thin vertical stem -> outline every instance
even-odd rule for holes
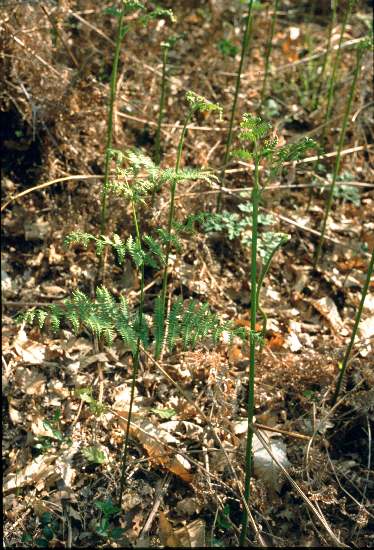
[[[336,4],[337,0],[333,0],[332,5],[332,14],[329,25],[328,32],[327,45],[326,50],[324,55],[320,74],[318,76],[319,85],[316,86],[312,103],[314,109],[317,109],[319,104],[319,99],[324,79],[325,73],[327,66],[327,61],[330,53],[331,45],[332,32],[334,27],[336,23]]]
[[[135,394],[135,387],[137,375],[139,367],[139,362],[141,339],[141,332],[143,321],[144,297],[144,263],[142,263],[141,270],[140,295],[140,300],[138,314],[138,335],[136,349],[133,358],[133,364],[129,408],[127,422],[121,468],[119,503],[120,508],[121,508],[125,482],[125,478],[127,462],[129,437],[132,413]],[[141,238],[137,214],[134,202],[132,201],[133,217],[136,233],[136,238],[138,246],[141,246]]]
[[[341,48],[347,23],[352,10],[354,4],[356,0],[350,0],[344,16],[340,35],[339,40],[338,47],[334,61],[331,75],[329,81],[328,94],[328,98],[325,116],[325,120],[324,139],[326,138],[326,134],[328,126],[327,124],[330,120],[332,111],[335,88],[337,77],[337,72],[339,65],[341,54]]]
[[[275,29],[275,25],[276,23],[279,0],[274,0],[273,13],[270,32],[266,50],[265,67],[264,77],[263,82],[260,99],[259,112],[261,112],[264,100],[266,90],[266,86],[269,72],[270,60],[272,49],[272,45]]]
[[[361,65],[361,60],[364,52],[364,48],[358,47],[354,74],[347,103],[339,139],[336,160],[334,168],[332,182],[325,210],[325,212],[321,230],[321,234],[315,255],[314,266],[317,266],[321,254],[326,228],[327,222],[330,212],[333,200],[334,191],[340,166],[341,156],[341,152],[345,138],[348,121],[354,95],[354,93]]]
[[[350,0],[343,20],[337,51],[333,63],[332,72],[328,81],[327,98],[327,103],[326,107],[323,132],[320,144],[322,151],[325,147],[327,139],[327,134],[331,117],[333,105],[334,94],[338,68],[341,55],[341,48],[347,23],[354,4],[356,0]],[[336,20],[336,0],[334,0],[333,7],[333,20]],[[307,210],[309,210],[312,198],[312,190],[311,188],[307,206]],[[319,162],[319,153],[313,169],[315,170]]]
[[[169,48],[165,45],[163,48],[163,59],[162,72],[161,89],[160,98],[158,119],[156,135],[155,148],[155,162],[158,166],[160,164],[161,156],[160,146],[160,142],[161,126],[164,114],[165,93],[166,89],[166,73],[168,53]]]
[[[107,215],[107,201],[109,182],[109,176],[110,156],[109,152],[112,146],[113,138],[113,117],[116,94],[118,68],[121,44],[124,32],[123,21],[127,3],[123,2],[121,11],[118,20],[118,26],[113,63],[112,68],[110,84],[110,93],[108,109],[107,126],[107,131],[105,153],[104,180],[101,197],[101,234],[105,234]]]
[[[168,278],[168,264],[171,248],[171,234],[174,217],[175,201],[175,196],[177,181],[175,177],[171,182],[170,201],[167,229],[168,240],[166,248],[165,259],[165,263],[163,275],[163,281],[161,294],[161,298],[163,317],[165,316],[167,284]],[[187,127],[191,119],[193,111],[189,110],[185,120],[178,146],[175,173],[177,174],[179,170]]]
[[[349,360],[354,343],[361,317],[363,309],[364,303],[368,290],[372,273],[373,273],[374,257],[374,248],[373,248],[365,282],[362,292],[361,300],[357,312],[355,322],[352,333],[350,341],[345,353],[343,361],[341,367],[340,373],[333,399],[333,405],[335,405],[339,395],[341,389],[342,383],[344,376]]]
[[[257,152],[257,143],[255,147],[254,159],[255,163],[254,184],[252,195],[253,210],[252,211],[252,229],[251,252],[251,315],[250,338],[250,361],[248,391],[247,415],[248,421],[248,426],[246,448],[245,467],[246,473],[245,478],[244,497],[246,502],[249,503],[250,493],[250,483],[252,472],[252,451],[253,433],[251,427],[253,423],[254,411],[254,389],[255,367],[256,331],[257,303],[257,251],[258,229],[258,212],[260,196],[259,177],[259,160]],[[245,507],[242,515],[241,528],[240,545],[244,546],[247,534],[248,520],[248,512]]]
[[[230,117],[228,135],[227,135],[225,152],[222,169],[220,175],[220,191],[217,200],[217,211],[221,211],[222,201],[222,189],[224,181],[226,166],[227,166],[232,140],[232,132],[240,86],[241,78],[244,62],[245,55],[249,48],[250,41],[252,34],[252,8],[253,0],[249,0],[248,5],[248,11],[245,31],[243,35],[242,44],[241,56],[236,80],[234,96]]]

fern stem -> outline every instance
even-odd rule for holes
[[[332,181],[326,206],[323,220],[319,242],[316,250],[314,262],[314,267],[316,267],[320,258],[322,250],[328,218],[331,210],[335,187],[340,166],[341,157],[341,153],[343,146],[350,112],[353,100],[355,89],[361,66],[361,62],[364,51],[365,51],[363,47],[358,47],[357,50],[356,62],[353,79],[351,86],[345,111],[341,130],[339,138],[336,160],[334,168]]]
[[[250,493],[250,483],[252,472],[252,454],[253,432],[251,427],[253,423],[254,411],[254,389],[255,367],[256,329],[257,305],[257,268],[256,264],[257,256],[258,226],[258,213],[260,197],[259,176],[259,158],[257,152],[257,143],[255,143],[254,162],[255,162],[254,183],[252,195],[253,210],[252,211],[252,228],[251,251],[251,315],[250,338],[250,361],[248,391],[247,414],[248,423],[245,464],[245,479],[244,494],[245,502],[249,503]],[[241,525],[240,545],[244,547],[246,539],[248,523],[248,512],[246,506],[243,511]]]
[[[350,356],[354,343],[360,321],[362,314],[364,303],[368,290],[372,273],[373,273],[374,259],[374,248],[373,248],[365,282],[362,292],[361,300],[357,312],[354,326],[352,332],[351,338],[348,346],[345,353],[343,361],[341,366],[340,373],[334,395],[332,404],[335,405],[341,390],[342,383],[349,360]]]
[[[170,200],[170,204],[168,216],[167,233],[169,238],[167,243],[165,255],[165,262],[161,295],[161,304],[162,316],[165,317],[167,284],[168,280],[168,264],[171,248],[171,234],[174,217],[175,203],[175,197],[177,181],[175,177],[171,182]],[[183,148],[187,127],[191,119],[193,113],[193,109],[190,109],[186,117],[178,145],[175,173],[178,173],[180,166]],[[159,359],[157,355],[155,359]]]
[[[270,32],[268,41],[266,49],[265,66],[264,76],[260,99],[259,112],[261,112],[265,96],[267,82],[269,73],[270,59],[272,50],[272,46],[274,35],[277,16],[277,12],[279,3],[279,0],[274,0],[273,13]]]
[[[123,1],[118,21],[118,25],[115,46],[115,50],[112,68],[110,84],[110,93],[108,109],[107,124],[107,130],[105,154],[104,180],[101,197],[101,234],[105,234],[107,215],[107,202],[109,182],[109,176],[110,156],[109,152],[112,146],[113,138],[113,117],[116,94],[118,68],[121,44],[124,32],[123,21],[126,9],[126,3]]]
[[[159,111],[158,118],[156,135],[155,148],[155,162],[158,166],[160,164],[161,156],[160,146],[161,126],[164,114],[164,109],[166,90],[166,72],[168,53],[169,48],[166,46],[163,48],[162,71],[161,89],[160,96]]]
[[[330,126],[329,124],[331,117],[333,106],[333,102],[338,69],[341,55],[341,48],[347,23],[354,4],[357,0],[350,0],[344,16],[337,51],[334,60],[331,74],[328,81],[327,100],[324,122],[324,128],[321,140],[321,147],[320,151],[325,148],[327,137],[327,133]],[[312,198],[312,189],[310,189],[309,199],[307,206],[307,211],[309,210]],[[317,152],[317,158],[313,170],[314,172],[319,162],[319,155]],[[336,16],[336,12],[334,12],[333,17],[335,20]],[[335,0],[333,5],[336,10]]]
[[[138,314],[138,335],[136,349],[133,359],[133,365],[131,385],[131,389],[129,407],[127,422],[121,468],[120,490],[119,499],[119,506],[121,509],[123,496],[127,463],[129,437],[132,413],[135,394],[135,388],[139,365],[139,361],[141,342],[141,329],[143,321],[144,297],[144,288],[145,284],[144,277],[144,261],[141,267],[140,298]],[[133,218],[135,227],[137,244],[141,248],[141,237],[136,209],[134,201],[132,201]]]
[[[241,56],[236,80],[234,96],[229,123],[229,128],[226,141],[226,145],[222,169],[220,175],[220,188],[217,200],[217,211],[220,212],[222,207],[222,189],[224,182],[225,173],[228,161],[232,139],[233,126],[238,98],[240,88],[241,76],[244,64],[245,55],[249,48],[252,32],[252,24],[253,20],[252,15],[252,10],[253,0],[249,0],[248,5],[248,10],[245,31],[243,35],[242,43]]]
[[[336,23],[336,16],[337,0],[332,0],[332,14],[329,25],[328,32],[327,45],[326,50],[324,54],[322,63],[321,72],[318,77],[317,82],[320,82],[315,88],[312,100],[313,110],[318,108],[321,91],[324,80],[326,68],[327,68],[327,61],[329,57],[331,46],[332,31]]]

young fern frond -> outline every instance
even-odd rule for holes
[[[71,298],[64,301],[63,306],[57,305],[48,305],[48,311],[41,309],[29,310],[18,317],[18,321],[30,324],[37,322],[41,329],[47,319],[53,330],[58,330],[62,320],[68,321],[76,334],[84,327],[99,339],[104,338],[109,347],[113,343],[115,336],[119,335],[135,357],[137,350],[137,343],[139,339],[145,348],[149,348],[149,328],[143,315],[140,326],[138,311],[130,312],[127,300],[124,296],[120,296],[119,302],[105,287],[97,287],[95,300],[91,300],[82,292],[78,290],[74,291]],[[163,348],[165,337],[165,325],[167,329],[166,343],[168,349],[171,353],[180,337],[183,349],[195,348],[197,343],[211,337],[216,344],[223,332],[227,332],[231,340],[234,334],[246,339],[245,330],[234,328],[230,322],[221,322],[217,314],[211,312],[207,303],[201,304],[191,299],[184,308],[182,298],[178,298],[171,307],[168,317],[165,322],[162,297],[158,296],[155,303],[153,323],[153,334],[155,345],[155,355],[159,356]]]
[[[174,247],[180,253],[182,249],[182,245],[180,240],[178,236],[174,233],[169,234],[164,228],[158,228],[157,230],[161,243],[166,246],[170,245],[170,247]],[[166,258],[165,256],[165,260],[164,264],[166,262]]]
[[[86,249],[91,241],[96,242],[96,253],[100,258],[106,246],[108,246],[112,248],[117,257],[119,264],[123,263],[126,253],[126,244],[121,239],[118,234],[113,234],[113,240],[105,236],[101,235],[97,237],[91,234],[79,231],[75,231],[66,236],[64,240],[64,244],[66,247],[72,244],[77,244],[81,245]]]
[[[180,332],[180,316],[182,312],[183,306],[183,302],[182,298],[178,298],[171,307],[169,315],[167,321],[167,343],[169,351],[172,352],[174,348],[176,340],[179,336]]]
[[[155,349],[155,356],[158,357],[160,356],[162,350],[164,339],[164,311],[161,296],[158,296],[155,301],[154,318],[154,327]]]
[[[220,121],[222,117],[223,109],[219,104],[216,104],[208,100],[204,97],[199,95],[192,91],[186,91],[186,100],[189,105],[190,111],[195,112],[214,112],[214,111],[218,112]]]
[[[152,262],[152,257],[149,255],[152,254],[157,259],[153,263],[156,268],[160,265],[162,268],[165,264],[165,259],[166,261],[165,255],[159,243],[152,237],[148,235],[144,235],[143,238],[144,243],[146,244],[148,248],[150,253],[147,254],[147,259],[149,263],[150,259]],[[158,260],[159,265],[157,263]]]
[[[144,264],[145,254],[141,247],[141,245],[130,235],[127,240],[126,242],[126,246],[128,251],[136,266],[139,268]]]

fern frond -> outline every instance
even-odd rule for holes
[[[162,350],[164,339],[164,307],[162,297],[158,296],[155,301],[154,318],[154,327],[155,349],[155,356],[158,357],[160,356]]]
[[[77,244],[81,245],[85,248],[87,248],[91,240],[96,240],[96,237],[94,235],[77,230],[65,236],[64,241],[64,246],[67,247],[71,245],[72,244]]]
[[[223,108],[218,104],[212,102],[208,100],[204,97],[199,95],[192,91],[187,91],[185,96],[190,108],[194,112],[210,112],[214,111],[218,112],[220,120],[222,119]]]
[[[196,305],[196,302],[191,299],[189,302],[187,309],[184,313],[182,317],[181,324],[181,333],[183,348],[185,350],[187,349],[191,339],[191,332],[192,330],[194,313]]]
[[[169,234],[168,231],[163,228],[159,228],[158,227],[157,232],[163,245],[165,245],[165,246],[169,244],[175,248],[178,252],[181,252],[182,248],[182,244],[180,240],[177,235],[173,234],[174,233]]]
[[[153,267],[157,267],[166,265],[165,264],[166,259],[165,255],[162,250],[160,244],[152,237],[148,235],[144,235],[143,240],[149,249],[150,253],[154,255],[158,261],[160,265],[155,264],[155,261]],[[149,263],[150,258],[149,254],[147,254],[147,259]]]
[[[182,298],[178,298],[176,302],[171,306],[169,315],[167,321],[167,343],[169,351],[172,352],[174,348],[176,339],[177,339],[180,333],[180,316],[182,312],[183,306],[183,302]]]
[[[128,251],[136,266],[139,268],[144,264],[144,260],[145,256],[144,252],[141,247],[139,243],[130,235],[128,239],[127,238],[126,246]]]
[[[268,133],[271,128],[270,124],[259,117],[244,113],[240,124],[241,130],[239,134],[239,140],[247,140],[251,142],[255,142],[265,137]]]

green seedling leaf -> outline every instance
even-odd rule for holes
[[[90,404],[95,400],[92,396],[92,389],[90,388],[80,388],[75,390],[74,394],[75,392],[76,397],[77,397],[83,401]]]
[[[50,524],[52,522],[53,518],[52,514],[48,512],[44,512],[40,518],[41,524],[45,526]]]
[[[106,461],[106,457],[104,452],[96,447],[95,446],[91,446],[84,449],[83,450],[83,454],[88,461],[92,463],[98,464],[102,464]]]
[[[152,408],[151,411],[152,412],[158,415],[160,418],[165,419],[170,419],[176,414],[176,410],[172,409],[162,409]]]
[[[238,48],[229,40],[225,39],[223,39],[218,42],[218,48],[221,53],[225,56],[228,56],[234,58],[238,52]]]
[[[54,533],[51,527],[49,526],[45,526],[42,531],[44,538],[50,541],[54,538]]]
[[[110,530],[110,538],[116,540],[120,539],[124,534],[126,530],[123,528],[117,527],[115,527]]]
[[[108,500],[104,501],[95,501],[95,506],[105,515],[103,516],[109,517],[118,515],[121,511],[119,507],[115,506],[109,498]]]
[[[41,547],[48,548],[49,544],[49,541],[47,539],[43,538],[37,538],[35,541],[35,543],[37,547]]]

